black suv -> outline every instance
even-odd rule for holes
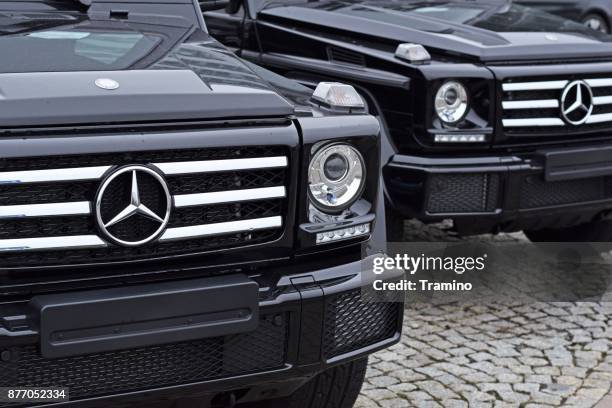
[[[91,1],[0,1],[0,374],[0,406],[64,403],[106,407],[141,403],[145,406],[232,406],[237,403],[272,400],[284,407],[302,407],[307,398],[312,407],[350,407],[358,394],[369,353],[398,341],[403,311],[399,303],[375,303],[362,294],[369,259],[384,250],[383,200],[379,184],[379,122],[364,112],[359,96],[342,84],[322,84],[315,96],[311,90],[236,57],[208,35],[198,3],[188,0]],[[27,387],[68,389],[64,396]]]
[[[370,112],[380,117],[383,130],[383,162],[389,236],[393,241],[401,238],[403,218],[417,218],[429,223],[451,218],[459,234],[525,230],[532,240],[612,240],[612,227],[607,219],[612,207],[612,137],[612,37],[556,16],[505,1],[493,0],[464,1],[376,0],[327,0],[313,1],[231,0],[225,9],[204,13],[211,33],[242,56],[314,87],[320,81],[340,80],[355,85],[366,99]]]

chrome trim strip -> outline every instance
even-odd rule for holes
[[[160,241],[166,241],[190,238],[194,238],[238,232],[253,231],[265,229],[278,228],[282,227],[282,216],[269,217],[254,219],[218,223],[183,227],[171,228],[167,229],[161,237]]]
[[[77,236],[49,237],[33,238],[11,239],[0,240],[0,252],[14,252],[40,250],[52,250],[77,249],[105,247],[108,245],[97,236],[93,235],[81,235]]]
[[[288,167],[288,160],[286,156],[240,159],[214,160],[182,162],[156,163],[154,165],[167,175],[213,172],[237,170],[258,169]],[[98,166],[94,167],[88,167],[53,169],[24,171],[6,172],[0,172],[0,184],[16,184],[46,182],[96,180],[101,178],[112,166]]]
[[[558,118],[531,118],[527,119],[503,119],[502,122],[504,127],[533,127],[556,126],[564,126],[565,124],[562,119]]]
[[[604,96],[594,97],[593,100],[593,105],[597,106],[601,105],[605,105],[612,104],[612,95],[608,96]]]
[[[591,115],[588,119],[586,123],[589,124],[593,124],[607,122],[612,122],[612,113],[607,113],[603,114],[599,114]]]
[[[558,80],[556,81],[542,81],[528,82],[506,83],[502,84],[502,89],[505,91],[521,91],[544,90],[552,90],[564,88],[569,82],[568,80]],[[593,79],[583,79],[590,87],[605,87],[612,86],[612,78],[595,78]]]
[[[250,189],[225,191],[204,193],[177,195],[174,196],[174,203],[177,208],[194,206],[215,204],[231,202],[240,202],[254,200],[277,198],[286,198],[286,190],[284,186],[277,187],[256,188]]]
[[[586,79],[585,81],[589,86],[594,87],[603,87],[612,86],[612,78],[599,78],[595,79]]]
[[[174,228],[167,229],[160,239],[160,241],[166,241],[209,236],[230,233],[261,230],[282,227],[282,216],[271,217],[247,220]],[[0,240],[0,252],[12,252],[42,250],[53,250],[99,248],[105,247],[109,245],[96,235],[79,235],[72,236],[10,239]]]
[[[546,99],[544,100],[536,100],[514,101],[502,101],[502,108],[505,110],[524,109],[547,108],[559,108],[559,101],[555,99]]]
[[[166,175],[173,175],[197,173],[217,172],[222,171],[240,170],[257,169],[287,167],[288,161],[286,156],[240,159],[213,160],[199,161],[182,162],[152,163]]]
[[[64,203],[32,204],[28,205],[20,205],[0,206],[0,219],[7,218],[38,217],[54,216],[77,215],[87,215],[91,213],[90,202],[66,202]]]
[[[87,167],[54,169],[7,172],[0,172],[0,184],[21,184],[28,183],[49,182],[72,181],[93,180],[100,179],[112,166],[97,166],[95,167]]]
[[[546,81],[532,82],[510,83],[506,83],[502,84],[502,89],[505,91],[521,91],[544,90],[548,90],[563,89],[567,85],[569,81],[565,80],[560,80],[558,81]]]

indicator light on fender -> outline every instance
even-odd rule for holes
[[[421,44],[405,43],[398,45],[398,46],[395,52],[395,56],[400,59],[408,61],[412,63],[423,63],[431,61],[431,56],[427,50]]]
[[[352,108],[365,109],[365,102],[353,86],[341,83],[333,82],[320,82],[313,93],[312,98],[314,100],[325,104],[331,107],[344,108]]]

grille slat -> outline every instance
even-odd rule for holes
[[[62,264],[62,252],[70,252],[68,264],[76,261],[82,253],[81,263],[104,262],[104,252],[115,260],[137,260],[155,255],[189,253],[194,250],[195,243],[200,241],[202,251],[239,246],[241,239],[244,246],[272,240],[282,234],[284,210],[286,210],[288,158],[284,147],[274,147],[246,147],[203,150],[131,153],[127,156],[117,155],[58,157],[56,162],[47,157],[40,159],[52,169],[40,168],[36,158],[30,158],[33,170],[22,169],[23,159],[0,159],[0,237],[0,268],[25,259],[15,254],[44,252],[49,262],[42,261],[40,257],[31,257],[36,260],[19,266]],[[119,252],[115,245],[102,238],[97,229],[92,208],[96,193],[105,175],[134,158],[149,159],[153,161],[138,161],[127,163],[151,166],[165,176],[174,203],[168,227],[157,241],[144,248],[122,248]],[[182,252],[170,242],[190,242]],[[111,162],[98,166],[87,166],[91,163],[104,164],[103,159],[120,159],[117,164]],[[59,254],[49,255],[52,250],[58,250]],[[98,251],[95,257],[90,256],[92,250]],[[260,153],[264,157],[255,157],[253,153]],[[115,258],[116,253],[122,253],[120,259]],[[175,161],[182,158],[190,160]]]
[[[278,157],[219,160],[196,161],[157,163],[152,164],[167,175],[203,173],[240,170],[270,168],[287,167],[287,159],[284,155]]]
[[[560,126],[564,126],[565,124],[562,119],[557,118],[541,117],[536,118],[514,119],[503,119],[502,124],[503,122],[504,127],[516,128],[517,127],[545,127]]]
[[[254,231],[265,229],[280,228],[282,225],[282,216],[271,217],[227,222],[223,223],[209,224],[180,227],[167,229],[160,239],[161,242],[172,240],[177,240],[189,238],[213,236],[239,232]]]
[[[55,216],[64,215],[79,215],[90,214],[90,206],[89,202],[67,202],[63,203],[32,204],[26,205],[18,205],[0,206],[0,219],[12,218],[35,217]]]
[[[155,163],[151,164],[166,175],[202,173],[228,171],[283,167],[287,167],[287,159],[285,156],[275,157],[218,160]],[[84,167],[44,170],[40,170],[9,172],[0,172],[0,184],[15,184],[86,180],[99,179],[113,166],[98,166],[96,167]]]
[[[77,265],[114,262],[122,262],[127,260],[152,259],[163,257],[187,254],[196,254],[214,250],[240,247],[242,246],[269,242],[277,238],[279,234],[277,230],[263,230],[259,231],[247,232],[219,236],[213,239],[209,238],[173,241],[133,248],[112,246],[83,249],[66,248],[65,250],[37,251],[19,251],[0,254],[0,268],[5,267],[21,268],[26,267],[36,267],[52,265]],[[53,241],[56,238],[48,238]]]
[[[241,232],[278,228],[282,227],[282,216],[271,217],[227,222],[211,224],[197,225],[173,228],[168,228],[163,234],[159,240],[160,242],[213,236]],[[84,248],[107,247],[109,244],[98,237],[94,235],[82,235],[80,236],[65,236],[30,238],[23,238],[0,240],[0,252],[31,251],[45,249]]]
[[[112,166],[98,166],[96,167],[89,167],[42,170],[4,172],[0,173],[0,184],[20,184],[35,183],[52,182],[71,181],[94,180],[100,179]]]
[[[526,91],[547,90],[551,90],[562,89],[568,84],[568,80],[561,80],[559,81],[548,81],[526,82],[520,82],[504,83],[502,87],[504,91]]]
[[[184,207],[215,204],[231,202],[239,202],[265,199],[284,198],[286,194],[286,190],[283,185],[278,187],[267,187],[263,188],[225,191],[177,195],[174,196],[175,207],[179,208]]]
[[[195,149],[139,151],[120,153],[105,153],[81,155],[69,155],[0,159],[0,171],[4,172],[11,171],[23,171],[57,169],[94,166],[106,166],[110,164],[118,166],[127,165],[135,163],[151,163],[214,160],[223,160],[241,158],[255,158],[279,156],[285,155],[285,149],[280,146],[249,146],[248,148],[238,147],[214,148],[199,148]]]
[[[593,100],[594,105],[598,106],[601,105],[605,105],[612,104],[612,95],[608,95],[606,96],[595,96]]]
[[[555,99],[541,99],[539,100],[531,100],[509,101],[505,101],[501,104],[504,110],[532,109],[539,108],[559,108],[559,101]]]

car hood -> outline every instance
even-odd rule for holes
[[[478,59],[484,62],[493,61],[599,57],[612,57],[612,37],[594,31],[563,18],[501,0],[477,1],[348,0],[324,0],[315,2],[282,6],[272,3],[258,13],[260,19],[274,22],[299,23],[298,27],[319,27],[330,32],[352,32],[359,38],[366,36],[368,41],[378,41],[382,44],[411,42],[424,45],[433,55],[461,56],[470,59]]]
[[[150,20],[122,22],[84,19],[79,16],[68,15],[64,18],[56,15],[48,20],[37,18],[34,24],[12,24],[11,17],[0,14],[0,32],[4,27],[4,35],[0,35],[0,52],[11,57],[0,59],[0,128],[31,126],[120,123],[274,117],[285,117],[294,113],[294,104],[277,92],[271,84],[260,76],[243,61],[206,34],[181,19],[167,19],[161,24],[152,24]]]

